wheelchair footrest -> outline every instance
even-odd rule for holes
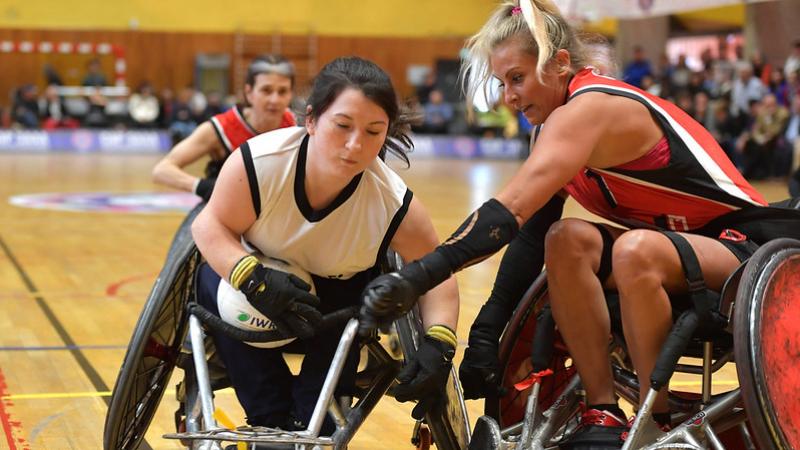
[[[172,433],[162,435],[166,439],[175,439],[191,441],[196,440],[227,441],[235,442],[262,443],[268,444],[270,443],[303,444],[325,446],[333,446],[334,442],[332,438],[327,436],[315,437],[311,436],[307,431],[286,431],[279,429],[263,427],[240,427],[234,430],[222,428],[196,432]]]

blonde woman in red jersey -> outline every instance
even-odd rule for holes
[[[258,134],[295,125],[295,117],[289,109],[293,94],[295,72],[292,64],[286,58],[276,55],[265,55],[255,59],[248,68],[244,93],[246,102],[245,106],[237,105],[199,125],[190,136],[178,143],[153,169],[153,179],[156,183],[196,194],[207,202],[211,194],[219,171],[226,158],[244,142]],[[207,155],[211,160],[207,166],[203,177],[197,177],[186,172],[184,167]]]
[[[691,233],[717,218],[737,210],[764,206],[767,202],[740,175],[710,134],[699,124],[673,104],[597,72],[591,52],[550,0],[511,0],[500,5],[480,31],[468,42],[469,57],[463,71],[469,79],[468,100],[473,98],[492,76],[500,81],[506,104],[520,110],[531,124],[540,125],[528,159],[496,197],[486,202],[436,251],[394,273],[375,279],[366,290],[363,315],[379,322],[409,307],[415,298],[457,270],[488,257],[510,242],[490,297],[473,324],[460,375],[466,398],[478,398],[496,392],[499,375],[497,364],[497,341],[517,301],[546,262],[549,294],[554,318],[571,354],[586,392],[588,405],[580,428],[562,448],[598,444],[596,436],[611,436],[614,448],[627,422],[617,403],[607,350],[610,322],[603,289],[619,291],[625,338],[641,384],[643,401],[656,359],[671,326],[671,306],[668,294],[687,293],[688,287],[679,256],[671,241],[658,230],[680,231],[696,253],[708,288],[718,290],[738,265],[752,254],[758,245],[734,233],[726,239]],[[617,225],[601,225],[578,219],[560,219],[565,196],[570,195],[585,208]],[[663,426],[670,425],[665,389],[654,405],[654,419]]]

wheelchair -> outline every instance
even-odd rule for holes
[[[347,322],[306,431],[293,431],[256,427],[223,428],[217,423],[213,401],[213,391],[229,386],[220,362],[213,355],[213,340],[207,339],[203,330],[212,327],[246,341],[267,341],[277,339],[275,332],[248,332],[225,325],[221,320],[193,304],[195,277],[202,259],[191,238],[189,226],[202,205],[188,215],[176,234],[165,264],[154,285],[138,321],[114,387],[105,423],[103,444],[105,450],[137,449],[142,441],[176,367],[184,370],[184,377],[177,390],[180,407],[176,413],[176,432],[164,435],[165,439],[177,439],[190,449],[220,449],[223,441],[252,444],[294,444],[296,449],[314,449],[321,448],[344,449],[380,399],[390,390],[402,363],[390,355],[378,341],[377,335],[362,342],[368,353],[367,367],[357,374],[357,400],[354,405],[351,398],[334,398],[334,390],[348,350],[354,343],[358,324],[354,309],[335,312],[324,317],[326,322]],[[453,369],[446,390],[445,402],[415,424],[411,442],[418,448],[428,448],[433,441],[439,449],[454,450],[466,448],[470,434],[463,397]],[[408,357],[415,352],[422,335],[422,325],[417,313],[413,311],[394,323],[402,354]],[[329,414],[337,427],[332,436],[319,436],[325,415]],[[384,263],[384,270],[393,270],[402,264],[399,257],[390,251]]]
[[[623,449],[800,449],[800,403],[796,388],[800,375],[799,355],[800,340],[800,241],[782,238],[768,242],[761,247],[731,275],[715,299],[717,311],[724,320],[722,326],[711,335],[694,332],[682,319],[692,311],[685,311],[675,324],[660,355],[651,379],[651,388],[624,440]],[[533,283],[519,303],[501,338],[499,357],[503,386],[509,394],[486,399],[484,413],[476,422],[469,449],[553,449],[577,427],[581,405],[580,379],[556,330],[549,312],[546,274],[542,273]],[[610,351],[616,394],[633,405],[639,404],[639,385],[626,355],[618,315],[615,321],[614,294],[606,293],[613,327]],[[702,375],[701,394],[669,391],[673,429],[662,432],[649,417],[658,390],[666,387],[674,371]],[[729,362],[735,362],[740,387],[712,396],[712,374]],[[678,364],[681,356],[700,358],[703,365]]]

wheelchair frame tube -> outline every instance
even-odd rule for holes
[[[203,332],[198,318],[192,314],[189,315],[189,329],[193,360],[195,368],[195,372],[198,386],[205,429],[217,428],[216,423],[213,417],[214,409],[205,352]]]
[[[716,419],[724,419],[730,412],[741,400],[741,390],[738,388],[723,396],[719,401],[715,402],[685,421],[652,444],[648,446],[633,446],[634,433],[634,429],[631,430],[630,437],[623,449],[630,448],[656,449],[663,448],[663,444],[676,443],[687,443],[698,446],[700,448],[706,448],[698,440],[697,435],[701,433],[705,435],[712,445],[713,449],[724,449],[724,447],[717,447],[718,439],[714,442],[716,435],[714,431],[710,434],[705,432],[714,423]],[[640,416],[637,415],[637,422]],[[631,446],[627,447],[630,442]]]
[[[333,358],[331,366],[327,374],[322,388],[307,428],[305,431],[298,433],[298,435],[309,436],[314,438],[318,437],[327,411],[330,404],[336,387],[336,383],[343,369],[347,353],[355,339],[358,323],[358,319],[350,319],[345,328]]]

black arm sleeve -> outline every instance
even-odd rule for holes
[[[490,297],[482,307],[472,325],[469,337],[469,345],[475,345],[474,341],[483,340],[497,342],[519,301],[541,271],[544,263],[544,242],[545,236],[551,225],[560,219],[563,212],[564,199],[556,194],[547,204],[538,211],[522,226],[518,235],[510,244],[501,261]]]
[[[450,277],[451,274],[487,258],[501,249],[515,237],[519,228],[515,217],[505,206],[495,199],[490,199],[468,217],[450,238],[426,256],[403,267],[399,273],[404,279],[413,280],[414,293],[418,296],[422,295]]]

